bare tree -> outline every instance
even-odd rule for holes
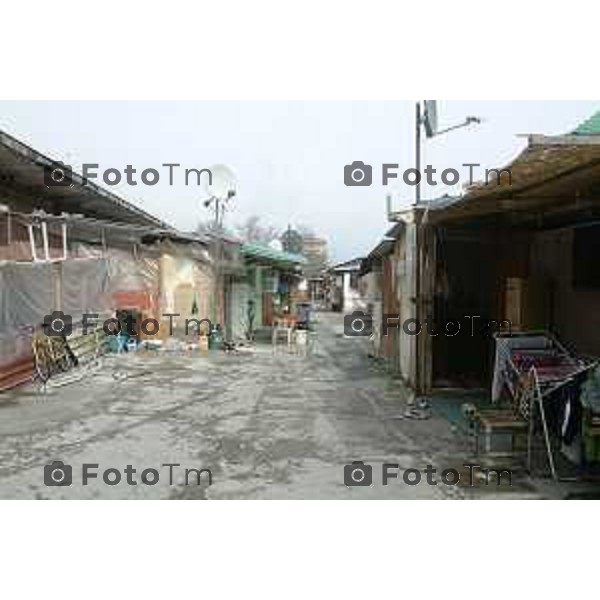
[[[213,233],[217,230],[216,224],[211,220],[204,221],[200,221],[196,226],[195,233],[202,235],[209,235]]]
[[[252,215],[246,219],[243,223],[237,226],[236,230],[241,239],[247,242],[257,242],[266,244],[279,237],[277,229],[270,225],[262,223],[260,217],[256,215]]]

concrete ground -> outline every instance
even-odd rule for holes
[[[275,354],[269,345],[259,345],[252,351],[228,354],[219,351],[201,355],[139,352],[105,358],[103,366],[78,380],[42,393],[34,386],[3,395],[0,404],[0,498],[53,498],[294,499],[369,499],[526,498],[561,496],[555,485],[546,489],[515,473],[512,486],[476,481],[476,487],[465,486],[466,470],[458,486],[444,485],[439,474],[445,469],[459,468],[469,456],[465,437],[440,416],[420,421],[403,418],[406,396],[402,386],[367,357],[367,339],[342,337],[342,315],[321,314],[311,341],[312,349],[307,357],[280,350]],[[372,466],[372,486],[347,487],[344,483],[344,466],[358,459]],[[72,466],[72,485],[47,487],[44,483],[44,466],[58,460]],[[424,474],[420,485],[408,485],[401,480],[403,469],[423,469],[432,464],[438,485],[428,485]],[[399,477],[382,486],[382,463],[398,463]],[[82,464],[96,464],[97,477],[82,486]],[[121,482],[108,486],[101,475],[110,468],[120,470]],[[143,484],[141,474],[145,469],[156,469],[160,480],[154,485]],[[211,470],[200,475],[199,486],[195,472],[189,472],[186,486],[184,469]],[[129,476],[137,485],[127,484],[126,465],[137,470]],[[156,475],[150,471],[144,476],[149,483]],[[119,475],[107,472],[109,482]]]

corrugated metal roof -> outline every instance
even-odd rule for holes
[[[72,186],[46,186],[45,175],[47,169],[56,166],[65,167],[62,163],[50,158],[3,131],[0,130],[0,166],[4,174],[10,174],[14,181],[13,185],[20,191],[22,196],[35,199],[34,208],[44,208],[48,212],[55,212],[47,209],[58,207],[57,212],[80,213],[90,217],[157,227],[165,229],[173,229],[169,224],[108,190],[90,181],[85,181],[82,175],[74,171],[72,173]],[[10,205],[14,202],[9,193],[5,192],[7,197],[1,201]]]
[[[580,135],[600,135],[600,111],[598,111],[580,124],[573,132],[573,134]]]
[[[294,254],[274,249],[268,246],[260,244],[248,242],[241,245],[241,253],[245,256],[257,258],[276,263],[305,264],[306,262],[306,258],[298,254]]]
[[[421,208],[427,210],[436,210],[445,208],[462,200],[462,196],[451,196],[447,194],[436,198],[426,200],[422,200],[416,206],[416,208]]]
[[[395,239],[388,238],[386,237],[368,254],[367,259],[380,258],[389,254],[394,250]]]
[[[539,218],[544,210],[561,207],[564,213],[569,205],[574,207],[583,200],[578,197],[578,191],[589,192],[600,178],[600,135],[580,136],[573,134],[568,136],[542,137],[530,136],[529,146],[499,173],[499,182],[493,176],[489,182],[476,184],[470,187],[460,201],[431,212],[429,217],[437,222],[445,220],[497,214],[508,214],[515,218],[517,214],[532,213]],[[588,193],[582,199],[593,203],[595,197]]]
[[[359,257],[334,265],[329,269],[332,271],[350,271],[359,270],[361,265],[361,261],[363,260],[363,257]]]

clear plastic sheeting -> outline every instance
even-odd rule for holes
[[[104,258],[105,253],[102,247],[100,246],[88,244],[81,242],[72,242],[69,252],[69,257],[84,258]]]
[[[74,321],[80,321],[83,313],[101,313],[110,309],[110,285],[108,260],[103,259],[68,260],[60,264],[62,271],[62,295],[61,308],[63,312],[72,316]]]
[[[114,250],[110,250],[108,256],[111,287],[113,291],[119,290],[130,291],[153,291],[158,287],[159,275],[159,263],[158,259],[138,254],[137,256],[129,252]]]
[[[137,252],[129,252],[118,250],[110,250],[108,254],[110,279],[111,301],[114,309],[131,309],[143,311],[146,315],[154,315],[158,314],[159,296],[159,259]]]
[[[32,328],[26,327],[20,329],[9,331],[11,332],[0,332],[0,371],[12,364],[20,360],[32,356]]]
[[[11,263],[0,266],[0,334],[5,335],[24,327],[41,326],[45,316],[55,310],[60,310],[72,316],[74,322],[79,321],[84,312],[102,313],[109,309],[110,303],[108,265],[106,260],[85,259],[51,263]]]
[[[24,326],[30,326],[42,324],[44,315],[58,308],[57,288],[58,282],[57,265],[50,263],[12,263],[0,267],[2,275],[0,291],[2,309],[0,319],[0,332],[9,332]]]
[[[72,317],[73,339],[80,335],[80,324],[84,313],[98,314],[100,320],[112,315],[116,307],[130,305],[150,309],[158,302],[159,274],[159,259],[124,251],[116,251],[102,257],[89,255],[85,258],[71,258],[65,261],[49,262],[14,262],[0,263],[0,389],[4,389],[30,378],[32,367],[32,333],[43,324],[45,316],[59,310]]]
[[[9,322],[8,313],[8,299],[7,284],[4,269],[0,268],[0,331],[6,329]]]

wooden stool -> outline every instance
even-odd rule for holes
[[[528,422],[509,409],[504,410],[499,409],[497,410],[486,410],[479,413],[477,417],[476,452],[478,455],[480,451],[480,437],[484,435],[484,452],[489,455],[492,454],[502,454],[492,452],[492,437],[494,433],[502,433],[511,435],[511,449],[510,456],[514,455],[516,447],[515,441],[518,435],[527,435],[529,427]]]

